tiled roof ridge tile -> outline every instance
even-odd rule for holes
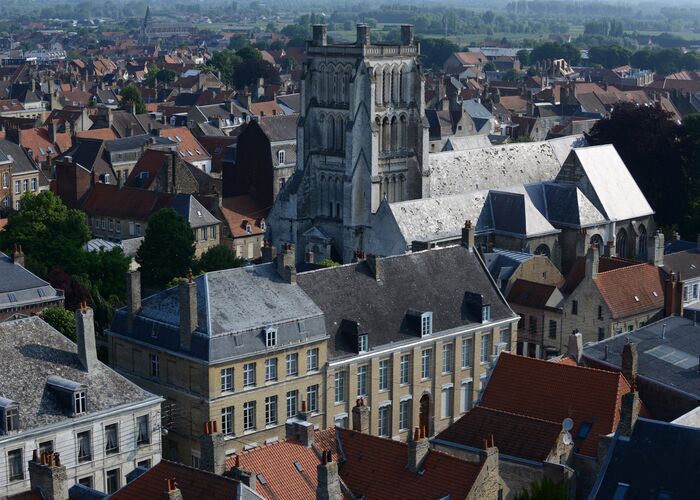
[[[510,353],[503,351],[499,356],[504,354],[516,358],[522,358],[538,362],[539,363],[545,363],[549,365],[564,367],[567,369],[579,369],[586,370],[590,372],[602,373],[612,377],[622,377],[621,373],[617,373],[606,370],[586,366],[576,365],[571,365],[559,363],[555,363],[550,361],[536,358],[532,358],[526,357],[519,355]]]
[[[603,275],[608,275],[609,273],[632,269],[637,269],[643,267],[651,266],[652,267],[656,267],[649,263],[645,262],[641,262],[625,266],[598,272],[598,276]]]
[[[486,407],[488,406],[477,405],[472,408],[472,410],[479,409],[485,410],[496,413],[502,414],[508,416],[512,416],[525,419],[554,425],[561,426],[560,422],[553,421],[540,418],[519,413],[516,413],[496,408]]]

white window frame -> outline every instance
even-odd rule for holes
[[[222,433],[226,436],[230,436],[234,434],[233,426],[234,418],[234,406],[229,406],[221,409],[221,425]]]
[[[243,404],[243,408],[244,416],[243,414],[244,427],[244,431],[247,432],[254,431],[256,428],[256,401],[248,401]]]
[[[307,351],[307,372],[318,371],[318,366],[319,348],[312,348]]]
[[[344,370],[339,370],[334,373],[334,400],[335,404],[345,403],[347,399],[347,382],[346,377],[347,372]]]
[[[367,396],[368,392],[368,382],[369,366],[366,364],[357,367],[357,396]]]
[[[400,358],[400,384],[405,385],[410,383],[410,354],[402,354]]]
[[[379,361],[378,369],[379,375],[379,391],[385,391],[389,390],[390,386],[390,359],[384,359]]]
[[[294,377],[298,376],[298,353],[295,352],[287,354],[286,359],[286,373],[287,377]]]
[[[474,345],[473,337],[462,337],[462,343],[461,347],[462,351],[461,356],[461,364],[463,369],[470,368],[473,364],[473,343]]]
[[[382,437],[389,437],[391,430],[391,405],[387,404],[379,407],[378,416],[378,435]]]
[[[278,377],[277,364],[277,358],[269,358],[265,360],[265,382],[276,381]]]
[[[265,422],[266,426],[272,426],[277,424],[278,413],[277,404],[277,396],[275,395],[265,397]]]
[[[433,330],[433,312],[426,312],[421,314],[421,338],[432,334]]]
[[[318,392],[319,388],[318,383],[307,387],[307,411],[312,413],[318,411]]]
[[[432,374],[431,369],[432,348],[427,348],[422,350],[421,355],[421,379],[425,380],[426,379],[430,379]]]
[[[277,343],[277,330],[276,328],[272,328],[271,327],[265,329],[266,346],[267,348],[276,347]]]
[[[483,333],[481,336],[481,348],[480,363],[484,364],[489,362],[492,351],[492,336],[490,332],[488,333]]]
[[[454,345],[451,341],[447,343],[443,344],[443,360],[442,373],[451,373],[454,368]]]
[[[286,393],[286,404],[287,418],[293,418],[297,416],[299,406],[298,405],[298,401],[299,391],[295,389]]]
[[[245,388],[255,387],[256,383],[256,362],[251,362],[253,363],[248,363],[244,364],[243,373],[243,384]]]
[[[232,367],[225,367],[227,368],[222,368],[220,372],[221,390],[222,393],[233,392],[233,378],[234,376]]]

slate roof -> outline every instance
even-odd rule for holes
[[[636,423],[630,438],[617,437],[613,442],[593,490],[589,499],[608,499],[615,498],[634,499],[663,498],[674,500],[697,498],[698,490],[696,477],[700,467],[700,429],[640,418]]]
[[[142,148],[147,144],[150,144],[166,146],[171,146],[175,145],[175,142],[166,137],[160,137],[145,133],[142,134],[125,137],[113,140],[105,141],[105,147],[108,152],[117,152],[134,150]]]
[[[674,253],[664,256],[663,269],[669,274],[673,272],[677,273],[681,273],[681,277],[686,280],[700,277],[700,249],[697,248],[697,243],[693,243],[694,249]]]
[[[698,375],[698,356],[700,352],[700,330],[693,320],[675,316],[671,316],[647,325],[632,332],[610,338],[590,345],[584,349],[584,357],[598,364],[621,369],[621,356],[624,345],[629,341],[637,342],[638,362],[638,372],[640,376],[679,390],[700,399],[700,375]],[[609,352],[605,360],[606,347]]]
[[[203,498],[210,500],[231,500],[238,497],[239,482],[231,478],[221,476],[183,465],[183,464],[163,460],[156,465],[152,467],[109,497],[112,500],[131,500],[137,498],[143,500],[163,500],[166,490],[166,481],[173,478],[184,500]]]
[[[581,367],[535,359],[502,352],[491,375],[480,402],[481,406],[554,422],[561,422],[566,418],[574,419],[574,427],[572,433],[576,447],[582,455],[596,457],[598,437],[614,432],[617,427],[622,396],[631,390],[630,385],[620,373]],[[586,437],[582,439],[579,435],[582,425],[587,423],[592,425]]]
[[[186,219],[192,228],[198,228],[222,223],[218,219],[211,214],[193,195],[189,194],[177,193],[169,203],[169,207],[173,209],[184,218]]]
[[[225,359],[245,356],[266,351],[263,329],[269,326],[278,328],[278,347],[327,337],[322,312],[319,308],[300,287],[286,283],[278,276],[274,263],[212,272],[196,277],[197,293],[198,326],[192,341],[191,355],[212,363]],[[142,309],[135,319],[134,334],[128,334],[126,326],[126,309],[116,311],[111,328],[112,332],[179,352],[179,297],[177,286],[142,299]]]
[[[493,437],[496,446],[501,454],[537,461],[545,461],[555,446],[562,430],[562,422],[554,422],[489,408],[482,406],[476,406],[454,423],[435,437],[435,441],[445,441],[467,446],[481,450],[484,446],[484,440]]]
[[[606,219],[587,197],[583,194],[579,188],[570,184],[548,182],[542,184],[546,201],[546,212],[548,220],[559,225],[578,228],[584,228],[606,223]]]
[[[36,171],[37,169],[35,165],[20,146],[4,138],[0,138],[0,149],[6,157],[12,157],[12,174],[18,174]]]
[[[277,115],[275,116],[268,116],[260,118],[258,123],[267,136],[271,143],[283,141],[296,141],[297,122],[299,118],[298,115]]]
[[[483,134],[460,137],[452,136],[448,138],[442,151],[462,151],[487,147],[491,146],[488,136]]]
[[[58,298],[58,291],[47,282],[38,277],[22,266],[14,263],[11,258],[0,251],[0,275],[2,278],[0,281],[0,308],[15,307],[29,303],[35,303]]]
[[[148,393],[101,363],[89,373],[83,369],[78,357],[76,345],[38,317],[32,317],[0,323],[0,371],[3,375],[3,382],[0,388],[0,396],[19,403],[20,431],[68,421],[72,427],[83,418],[91,418],[93,414],[126,405],[139,403],[148,400],[157,401],[161,398]],[[48,378],[55,375],[86,386],[88,404],[86,417],[69,417],[66,410],[53,391],[45,389]]]
[[[470,292],[483,295],[485,304],[490,304],[493,322],[515,316],[498,292],[478,257],[463,246],[452,246],[380,259],[381,281],[375,280],[366,261],[297,274],[297,285],[306,292],[324,313],[327,330],[331,336],[329,347],[329,359],[340,358],[357,354],[357,345],[341,329],[341,322],[345,320],[358,322],[362,330],[367,332],[370,350],[391,343],[420,339],[420,331],[414,331],[407,323],[407,310],[412,309],[418,311],[433,311],[433,332],[439,332],[466,325],[472,325],[482,320],[465,307],[465,293]]]

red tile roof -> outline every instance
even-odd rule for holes
[[[585,276],[585,256],[580,256],[576,258],[575,262],[561,287],[563,293],[568,294],[572,293]],[[613,257],[599,256],[599,273],[605,272],[621,268],[639,264],[635,261]]]
[[[207,160],[211,158],[205,149],[197,140],[191,132],[185,127],[175,127],[177,128],[160,129],[159,133],[161,137],[166,137],[176,143],[181,157],[187,162]]]
[[[480,403],[482,406],[554,422],[562,422],[566,417],[574,420],[573,437],[582,454],[596,457],[598,437],[614,432],[619,420],[619,411],[622,396],[630,391],[630,385],[621,374],[612,372],[529,358],[502,352],[499,357]],[[593,424],[586,439],[576,440],[579,429],[583,423]]]
[[[167,153],[157,150],[149,149],[143,154],[130,173],[125,185],[129,187],[137,187],[143,189],[148,189],[153,182],[165,163]],[[140,175],[144,173],[148,174],[145,179]]]
[[[488,62],[487,57],[480,51],[476,51],[472,52],[471,51],[467,52],[455,52],[454,54],[460,63],[464,65],[475,65],[484,64]]]
[[[120,189],[116,185],[97,183],[90,192],[80,208],[90,215],[112,217],[137,221],[147,221],[151,214],[167,206],[170,196],[143,189],[124,187]]]
[[[524,458],[537,461],[545,461],[554,447],[562,430],[561,422],[554,422],[493,409],[480,406],[476,406],[453,424],[439,434],[436,439],[447,441],[480,449],[484,449],[483,442],[493,436],[495,445],[501,453],[515,457]]]
[[[255,116],[263,116],[267,117],[271,116],[282,115],[285,113],[284,112],[277,102],[273,100],[269,101],[262,101],[254,103],[251,103],[249,111]]]
[[[510,303],[541,309],[547,308],[547,303],[550,298],[556,289],[555,285],[549,285],[521,279],[517,279],[508,293],[507,300]]]
[[[233,479],[213,474],[176,463],[163,460],[143,474],[109,497],[113,500],[131,500],[135,499],[144,500],[162,500],[166,491],[166,481],[174,478],[176,487],[180,490],[184,499],[228,500],[236,498],[239,482]]]
[[[265,230],[261,227],[263,222],[269,213],[270,207],[263,207],[256,202],[253,198],[248,195],[239,195],[241,196],[230,197],[222,199],[221,212],[234,238],[260,234],[264,234]],[[251,233],[245,230],[248,223],[251,227]]]
[[[56,157],[59,153],[68,150],[71,146],[72,141],[70,133],[56,133],[56,143],[53,143],[48,130],[45,126],[32,129],[23,129],[19,131],[19,142],[22,147],[31,151],[32,158],[37,162],[43,162]]]
[[[225,136],[201,136],[197,138],[212,158],[212,172],[222,173],[223,160],[227,150],[227,147],[237,143],[237,137]]]
[[[664,271],[649,263],[641,264],[599,273],[594,281],[602,297],[611,311],[613,318],[621,318],[650,311],[658,310],[664,307],[664,283],[665,275]]]
[[[110,140],[117,139],[117,136],[114,131],[110,128],[100,128],[98,129],[93,129],[85,131],[76,132],[76,137],[81,138],[87,138],[105,140]]]

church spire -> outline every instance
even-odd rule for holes
[[[143,26],[146,27],[150,24],[151,20],[150,10],[150,6],[147,5],[147,7],[143,23]]]

